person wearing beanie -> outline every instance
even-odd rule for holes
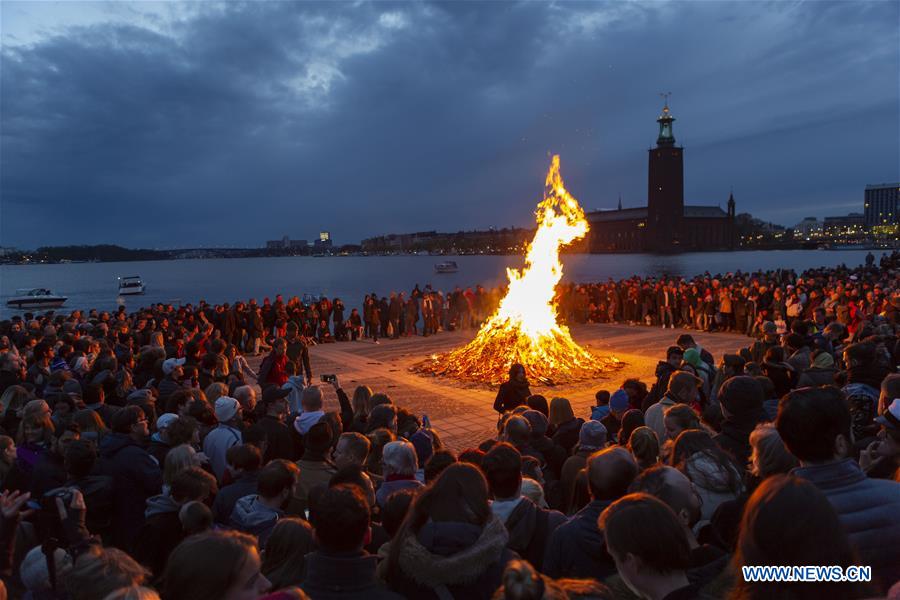
[[[433,437],[429,431],[423,428],[421,428],[408,438],[415,450],[417,457],[417,464],[416,479],[425,484],[425,474],[424,469],[425,465],[434,453],[434,442]]]
[[[833,355],[824,350],[815,350],[810,356],[811,364],[802,369],[798,379],[797,388],[808,387],[817,387],[823,385],[834,385],[837,372]]]
[[[766,417],[763,407],[765,393],[761,383],[754,378],[747,376],[737,376],[726,381],[722,386],[719,397],[723,417],[721,432],[714,437],[714,441],[724,450],[733,456],[742,469],[748,464],[751,450],[748,438],[758,423],[765,421]]]
[[[611,395],[609,404],[610,410],[609,414],[601,420],[607,431],[609,439],[613,441],[617,440],[619,431],[621,427],[621,420],[623,416],[630,408],[630,401],[627,393],[624,389],[619,388]]]
[[[587,498],[587,481],[585,477],[579,475],[586,465],[588,457],[595,452],[604,449],[608,443],[608,432],[603,423],[597,420],[591,420],[584,423],[580,431],[579,440],[573,455],[567,458],[562,467],[560,479],[563,495],[563,504],[560,509],[566,514],[571,514],[581,506],[574,506],[577,486],[583,488],[581,497]]]
[[[209,432],[203,442],[203,451],[210,461],[210,465],[217,479],[221,484],[227,465],[226,454],[228,449],[233,446],[242,443],[242,432],[239,427],[242,422],[242,413],[240,403],[234,397],[222,396],[215,401],[214,412],[219,425]]]
[[[645,413],[645,424],[656,432],[658,439],[666,439],[664,420],[664,413],[666,409],[679,403],[691,405],[696,404],[702,380],[692,374],[685,371],[679,371],[670,377],[666,393],[659,402],[649,407]]]

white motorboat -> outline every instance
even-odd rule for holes
[[[145,288],[142,279],[138,276],[127,276],[119,278],[119,287],[118,292],[119,296],[144,294]]]
[[[43,288],[33,288],[31,289],[18,289],[15,296],[7,300],[7,306],[11,308],[20,309],[33,309],[56,308],[60,307],[67,301],[67,297],[53,294],[49,289]]]
[[[434,265],[435,272],[439,274],[443,274],[456,273],[458,269],[457,263],[453,261],[443,261]]]

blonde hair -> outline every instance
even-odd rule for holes
[[[164,337],[162,331],[155,331],[150,334],[150,346],[153,347],[164,348]]]
[[[351,403],[352,409],[354,416],[367,416],[370,410],[370,400],[374,392],[367,386],[361,385],[356,387]]]
[[[548,419],[550,425],[557,426],[563,423],[574,419],[574,412],[568,399],[560,397],[556,397],[551,400],[549,407],[549,415]]]
[[[769,422],[760,424],[749,434],[749,441],[751,448],[750,473],[763,479],[775,474],[786,473],[799,464],[796,458],[785,446],[775,425]]]
[[[213,382],[205,390],[205,395],[209,404],[214,405],[217,399],[228,394],[228,387],[224,384],[220,382]]]
[[[107,595],[103,600],[160,600],[158,593],[153,589],[141,586],[129,586],[117,590]]]

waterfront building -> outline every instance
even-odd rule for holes
[[[900,220],[900,183],[882,183],[865,186],[864,205],[864,221],[867,228],[890,225],[897,225]]]
[[[727,212],[719,206],[705,205],[686,205],[684,199],[683,147],[676,145],[673,129],[674,118],[666,102],[658,119],[659,133],[655,147],[649,149],[647,206],[623,209],[620,202],[618,209],[591,212],[587,214],[591,228],[589,246],[591,252],[651,252],[666,253],[718,249],[733,249],[735,245],[735,201],[732,193],[727,199]]]
[[[794,227],[794,237],[803,240],[808,240],[819,237],[823,234],[824,228],[823,222],[814,217],[806,217]]]
[[[848,215],[825,217],[823,223],[824,234],[829,237],[838,238],[857,237],[863,235],[865,231],[865,218],[863,213],[849,213]]]

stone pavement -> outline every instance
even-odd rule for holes
[[[426,338],[414,337],[380,341],[377,345],[369,340],[318,345],[310,348],[311,364],[316,381],[324,374],[336,374],[341,385],[351,397],[356,385],[369,385],[373,391],[387,393],[395,403],[418,415],[427,414],[446,446],[456,451],[475,446],[495,433],[497,415],[492,408],[497,388],[463,384],[447,379],[410,373],[409,367],[432,354],[440,354],[469,342],[475,331],[463,332],[446,332]],[[625,363],[620,370],[609,372],[606,378],[589,380],[575,384],[550,387],[533,385],[530,390],[551,399],[560,395],[569,399],[577,416],[587,417],[594,402],[594,394],[598,389],[616,390],[627,377],[639,377],[649,385],[653,383],[656,363],[683,330],[621,325],[585,325],[571,328],[573,337],[581,344],[601,355],[614,356]],[[718,362],[724,352],[732,352],[750,343],[749,337],[733,334],[707,334],[690,331],[699,344],[712,353]],[[321,384],[326,397],[326,410],[335,410],[339,407],[331,385]]]

